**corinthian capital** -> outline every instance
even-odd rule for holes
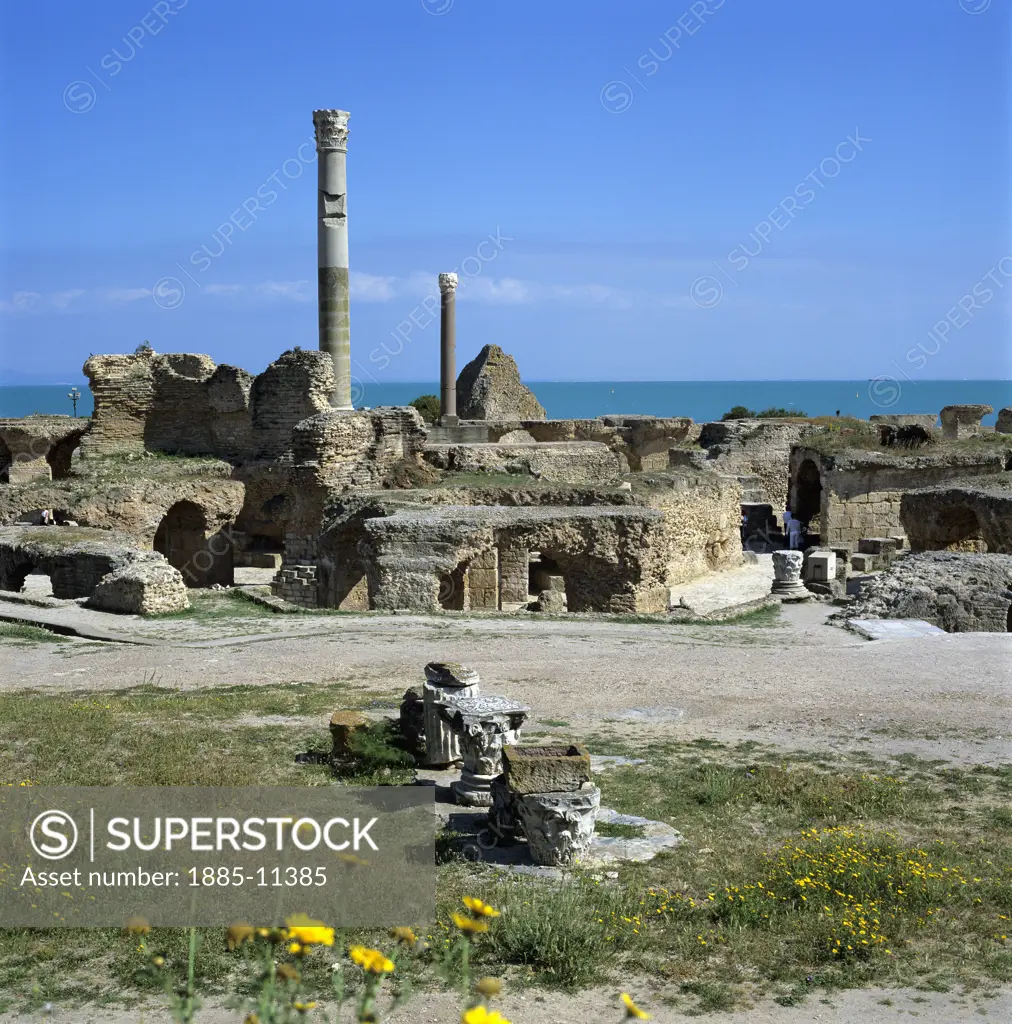
[[[439,287],[442,292],[454,292],[458,285],[458,274],[450,272],[448,273],[440,273],[438,277]]]
[[[317,150],[346,150],[349,132],[348,123],[350,115],[348,111],[329,109],[327,110],[314,110],[313,115]]]

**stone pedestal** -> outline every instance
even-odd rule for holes
[[[528,842],[532,858],[537,864],[560,867],[572,867],[586,857],[594,831],[594,826],[600,803],[600,790],[591,783],[585,783],[577,790],[567,792],[515,794],[516,812],[520,827]]]
[[[357,711],[335,711],[330,721],[330,730],[332,738],[332,757],[339,759],[347,758],[353,755],[352,745],[355,734],[366,730],[370,724],[368,718]]]
[[[505,837],[512,838],[516,836],[519,830],[519,823],[517,818],[515,794],[510,790],[505,774],[501,774],[492,780],[490,788],[492,802],[488,820],[490,829],[500,838]]]
[[[463,761],[461,779],[453,783],[451,788],[458,803],[469,806],[490,806],[493,802],[491,791],[491,783],[503,770],[502,754],[504,745],[515,743],[531,708],[501,696],[460,697],[440,707],[440,714],[459,737]]]
[[[799,601],[808,600],[811,596],[802,583],[801,578],[804,556],[802,551],[788,550],[773,552],[772,556],[775,578],[770,592],[784,601]]]
[[[478,697],[479,691],[479,677],[477,671],[455,663],[431,663],[425,666],[426,681],[423,688],[424,725],[426,762],[430,767],[449,765],[462,759],[459,737],[451,725],[441,714],[440,705],[462,698]]]

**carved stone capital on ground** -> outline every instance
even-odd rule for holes
[[[528,841],[532,858],[537,864],[570,868],[587,856],[600,803],[600,790],[591,783],[586,783],[579,790],[558,793],[522,794],[515,795],[515,807],[520,826]]]

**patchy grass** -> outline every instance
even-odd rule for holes
[[[472,949],[475,971],[505,978],[508,985],[544,985],[570,990],[604,982],[626,987],[629,979],[646,979],[686,1013],[710,1013],[766,998],[788,1007],[841,988],[873,984],[986,993],[1012,981],[1012,843],[1012,765],[965,769],[909,758],[887,765],[822,752],[789,754],[752,742],[733,747],[703,738],[687,742],[589,736],[594,753],[624,753],[646,758],[646,766],[615,766],[597,777],[606,806],[674,824],[688,841],[648,863],[620,865],[615,881],[596,871],[577,871],[565,883],[499,873],[460,855],[466,836],[440,834],[436,921],[421,929],[434,948],[441,949],[453,938],[452,914],[464,895],[479,895],[502,912]],[[182,692],[149,685],[99,695],[22,692],[0,696],[0,782],[45,784],[336,785],[329,764],[295,765],[296,753],[330,751],[326,717],[336,708],[391,707],[391,697],[336,680],[277,687],[240,686]],[[0,930],[0,988],[12,1006],[37,1009],[45,1002],[131,1002],[153,995],[136,940],[111,930],[74,933]],[[246,951],[226,952],[222,930],[203,930],[196,977],[201,994],[244,993],[250,985]],[[345,784],[407,780],[408,763],[390,727],[380,723],[361,736],[355,769],[342,773]],[[303,971],[309,993],[327,998],[330,963],[350,940],[391,950],[391,940],[381,932],[340,932],[336,949],[308,958]],[[419,985],[438,984],[429,953],[413,949],[399,954],[396,972]],[[185,962],[185,932],[156,929],[147,944],[176,966]],[[601,825],[601,835],[631,835],[629,826]]]
[[[52,632],[46,629],[23,623],[0,621],[0,643],[4,642],[18,646],[26,646],[36,643],[60,643],[67,642],[67,637]]]

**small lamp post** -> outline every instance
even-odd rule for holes
[[[68,396],[71,400],[73,404],[73,414],[76,419],[77,416],[77,403],[82,396],[77,388],[73,387]]]

